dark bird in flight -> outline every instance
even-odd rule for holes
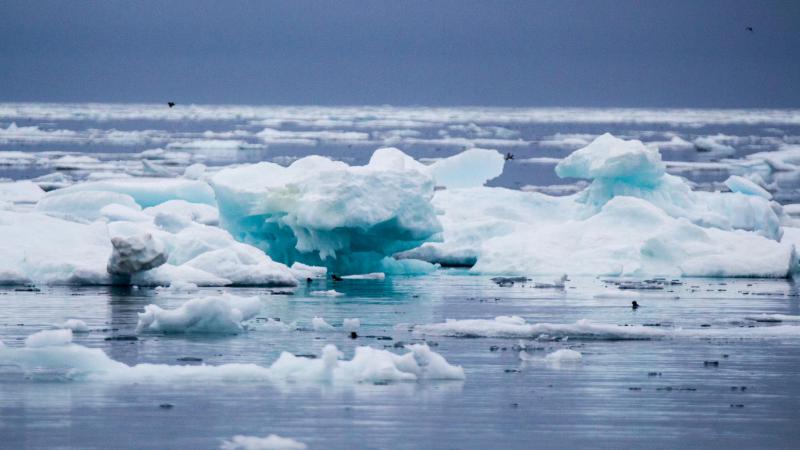
[[[753,27],[747,26],[749,27],[744,28],[747,29],[745,30],[750,32],[753,33],[754,31]]]
[[[634,310],[638,309],[640,305],[634,300],[631,305],[632,309]]]
[[[173,108],[175,106],[175,102],[170,101],[170,102],[167,103],[167,104],[169,108]]]
[[[506,154],[504,158],[506,160],[504,161],[512,160],[514,159],[514,155],[510,152]]]

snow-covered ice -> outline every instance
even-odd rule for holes
[[[230,440],[224,441],[219,448],[222,450],[304,450],[308,447],[303,443],[293,439],[273,434],[264,437],[240,435],[233,436]]]
[[[343,354],[333,345],[325,345],[319,358],[311,359],[284,352],[268,367],[251,364],[235,363],[219,365],[173,365],[144,363],[132,366],[113,360],[101,350],[72,343],[72,330],[46,330],[27,336],[23,348],[0,345],[0,364],[18,367],[27,372],[39,370],[62,371],[67,379],[126,383],[159,382],[165,383],[211,381],[242,382],[257,382],[334,383],[341,384],[364,383],[407,382],[422,380],[463,380],[465,376],[463,368],[450,364],[440,355],[424,344],[406,345],[408,352],[401,355],[384,350],[363,346],[357,347],[351,360],[342,360]]]
[[[138,333],[151,332],[174,333],[219,333],[226,334],[239,332],[243,330],[242,322],[252,319],[258,314],[262,307],[259,297],[242,297],[230,295],[192,299],[175,309],[165,309],[153,304],[145,306],[144,312],[140,313],[136,329]]]

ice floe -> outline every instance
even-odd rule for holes
[[[224,441],[219,448],[222,450],[304,450],[308,447],[303,443],[293,439],[279,436],[275,434],[271,434],[265,437],[238,435],[234,436],[229,440]]]
[[[192,365],[142,364],[130,366],[112,359],[101,350],[72,343],[72,330],[48,330],[31,335],[26,339],[24,347],[10,347],[0,344],[0,365],[17,367],[28,373],[39,371],[60,372],[65,378],[75,380],[127,383],[154,382],[246,382],[354,384],[359,383],[410,382],[421,380],[461,380],[465,378],[464,370],[459,366],[452,365],[425,344],[406,345],[408,352],[402,355],[369,347],[357,347],[351,360],[342,360],[343,354],[333,345],[325,345],[319,358],[311,359],[283,352],[275,362],[267,367],[254,364]]]
[[[187,333],[224,334],[236,333],[243,330],[242,322],[252,319],[258,314],[262,306],[258,297],[241,297],[232,295],[216,296],[189,300],[176,309],[165,309],[153,304],[145,306],[144,312],[139,315],[136,332]]]
[[[753,327],[697,328],[680,328],[652,327],[640,325],[623,325],[595,322],[584,319],[571,323],[531,323],[518,316],[499,316],[492,319],[447,319],[446,322],[413,326],[412,330],[415,334],[431,336],[443,336],[477,338],[481,337],[534,339],[539,338],[562,338],[592,340],[640,340],[674,338],[800,338],[800,326],[788,325]]]
[[[433,200],[442,224],[441,242],[428,242],[417,248],[399,253],[398,257],[420,259],[441,264],[472,266],[473,271],[482,273],[531,275],[544,274],[603,275],[754,276],[784,277],[797,270],[794,245],[781,239],[787,216],[779,205],[746,180],[735,178],[730,182],[736,192],[694,192],[685,180],[667,173],[658,151],[637,141],[625,141],[606,134],[559,162],[555,170],[561,176],[588,178],[593,181],[583,190],[565,198],[499,188],[478,187],[438,191]]]

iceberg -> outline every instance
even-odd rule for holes
[[[266,162],[221,170],[211,180],[219,206],[221,224],[238,240],[257,246],[278,261],[288,264],[296,262],[333,269],[338,273],[403,272],[403,262],[384,262],[385,257],[420,245],[441,230],[431,202],[435,186],[433,178],[418,169],[419,163],[397,151],[382,151],[378,150],[366,166],[354,166],[317,156],[302,158],[285,167]]]
[[[144,194],[140,192],[121,193],[116,181],[105,187],[113,185],[108,191],[99,190],[103,185],[93,182],[73,186],[94,185],[92,190],[59,189],[43,195],[33,209],[14,206],[0,208],[0,245],[4,250],[0,255],[0,284],[77,284],[102,285],[123,283],[148,286],[169,285],[173,283],[193,283],[200,286],[248,285],[271,286],[294,286],[298,283],[290,268],[274,261],[262,251],[250,245],[236,241],[228,232],[214,225],[217,221],[216,208],[206,203],[196,203],[170,196],[177,195],[174,180],[166,180],[161,192],[156,182],[145,182],[148,201],[159,203],[143,209],[136,199]],[[204,185],[214,195],[206,183],[191,181]]]
[[[780,239],[791,220],[763,189],[743,178],[729,178],[732,192],[695,192],[684,179],[665,173],[665,166],[657,149],[635,140],[625,141],[606,133],[558,163],[555,170],[559,176],[592,180],[584,190],[570,196],[554,197],[539,193],[487,187],[456,188],[437,191],[432,201],[444,230],[437,236],[439,242],[427,242],[416,248],[395,254],[399,258],[412,258],[445,265],[468,266],[475,273],[509,275],[650,275],[734,277],[751,276],[786,277],[798,269],[794,239]]]

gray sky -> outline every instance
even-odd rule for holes
[[[256,2],[234,1],[60,1],[4,0],[0,5],[0,101],[75,101],[158,102],[172,99],[184,103],[591,106],[800,107],[800,1],[648,1],[644,0],[526,1],[391,1],[363,0]]]

